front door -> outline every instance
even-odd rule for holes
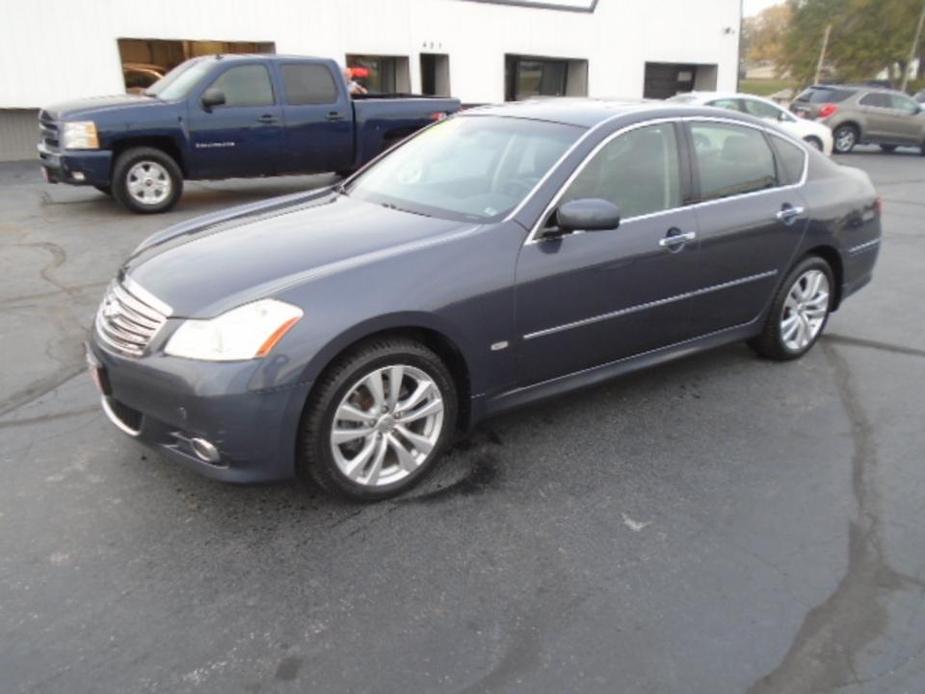
[[[801,186],[806,154],[799,146],[776,136],[766,136],[760,129],[740,124],[710,121],[690,123],[695,179],[701,203],[695,206],[699,231],[702,280],[700,290],[690,301],[692,319],[701,335],[749,323],[760,315],[790,264],[805,231],[807,212]],[[774,150],[768,137],[774,137]],[[781,152],[775,159],[775,149]]]
[[[190,104],[189,125],[192,148],[191,162],[192,178],[222,178],[236,176],[272,175],[279,171],[283,149],[282,109],[277,103],[267,66],[259,63],[240,64],[235,61],[197,94]],[[225,104],[205,108],[201,102],[202,92],[210,88],[223,92]]]
[[[677,126],[670,122],[640,127],[617,135],[590,157],[556,204],[582,198],[603,198],[620,206],[622,221],[617,229],[543,238],[542,229],[524,245],[518,260],[516,275],[516,320],[520,340],[518,379],[521,385],[528,385],[617,360],[687,339],[692,333],[686,296],[698,287],[698,245],[694,211],[682,207],[682,170]],[[544,223],[548,228],[555,225],[554,211]]]
[[[895,136],[895,141],[916,145],[923,144],[923,130],[925,130],[925,116],[921,112],[921,106],[912,99],[900,94],[889,94],[891,105],[891,129]]]
[[[327,66],[322,64],[300,63],[282,63],[280,71],[284,90],[285,147],[284,166],[287,172],[338,171],[351,168],[354,160],[354,131],[353,110],[349,95],[340,93],[341,89]]]

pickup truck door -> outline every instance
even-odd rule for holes
[[[353,108],[342,79],[336,79],[330,67],[324,63],[295,62],[279,62],[279,76],[282,89],[285,130],[285,153],[282,165],[285,172],[317,172],[338,171],[351,168],[354,161],[354,127]]]
[[[282,108],[278,104],[267,65],[259,62],[247,63],[228,60],[229,64],[215,73],[194,91],[189,104],[189,127],[191,147],[190,164],[192,178],[221,178],[235,176],[252,176],[271,175],[278,172],[282,165],[283,143]],[[226,103],[206,108],[202,103],[202,95],[208,88],[223,92]]]

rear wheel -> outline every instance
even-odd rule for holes
[[[131,211],[139,213],[160,213],[168,210],[175,205],[182,191],[183,182],[182,173],[174,159],[161,150],[147,147],[139,147],[125,150],[118,158],[113,169],[112,191],[115,198]]]
[[[881,144],[880,147],[884,152],[892,153],[893,152],[897,149],[897,145],[887,144]]]
[[[773,360],[784,361],[799,358],[811,349],[822,332],[827,321],[834,297],[834,278],[831,268],[825,260],[817,256],[809,256],[795,266],[784,281],[776,294],[761,334],[749,342],[750,346],[762,356]]]
[[[456,387],[448,370],[438,356],[417,342],[401,338],[386,338],[361,345],[342,356],[320,381],[303,418],[300,450],[299,473],[312,479],[327,491],[355,499],[371,501],[391,497],[408,489],[430,470],[443,453],[455,432],[458,407]]]
[[[843,154],[851,152],[857,143],[859,138],[859,134],[857,128],[849,124],[838,126],[833,132],[834,148],[837,153]]]

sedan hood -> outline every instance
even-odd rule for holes
[[[318,194],[292,196],[288,198],[239,209],[183,223],[151,237],[136,250],[120,271],[171,307],[176,317],[211,317],[243,303],[266,297],[316,276],[362,265],[383,256],[410,251],[424,241],[436,240],[475,228],[473,224],[432,218],[388,208],[328,191]]]
[[[148,97],[140,95],[124,94],[109,96],[86,98],[56,104],[43,108],[45,112],[55,120],[91,115],[99,112],[116,110],[128,107],[156,107],[163,106],[166,102],[154,97]]]

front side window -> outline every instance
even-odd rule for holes
[[[217,89],[225,94],[225,106],[232,107],[267,106],[274,103],[273,92],[268,71],[263,65],[245,65],[227,70],[212,83],[211,88]]]
[[[691,128],[702,200],[712,200],[772,188],[777,182],[775,165],[772,152],[763,134],[757,129],[729,124],[705,123],[692,123]]]
[[[290,64],[281,66],[281,71],[285,88],[287,103],[293,105],[324,104],[334,103],[337,99],[337,89],[329,69],[322,65],[298,64]]]
[[[781,112],[778,108],[769,104],[759,101],[751,99],[744,99],[743,102],[745,106],[745,112],[762,119],[779,120]]]
[[[742,112],[738,99],[718,99],[708,103],[707,105],[719,108]]]
[[[891,103],[892,108],[903,111],[906,113],[911,115],[919,112],[919,106],[912,99],[899,95],[890,95]]]
[[[428,128],[391,152],[353,180],[345,192],[349,195],[385,206],[436,217],[474,221],[493,221],[501,218],[520,203],[574,142],[585,132],[584,128],[559,123],[492,116],[468,116],[451,118]]]
[[[560,203],[582,198],[599,198],[607,200],[618,206],[624,219],[681,207],[681,189],[677,139],[674,126],[669,122],[635,129],[618,136],[603,147],[587,163],[560,199]]]

